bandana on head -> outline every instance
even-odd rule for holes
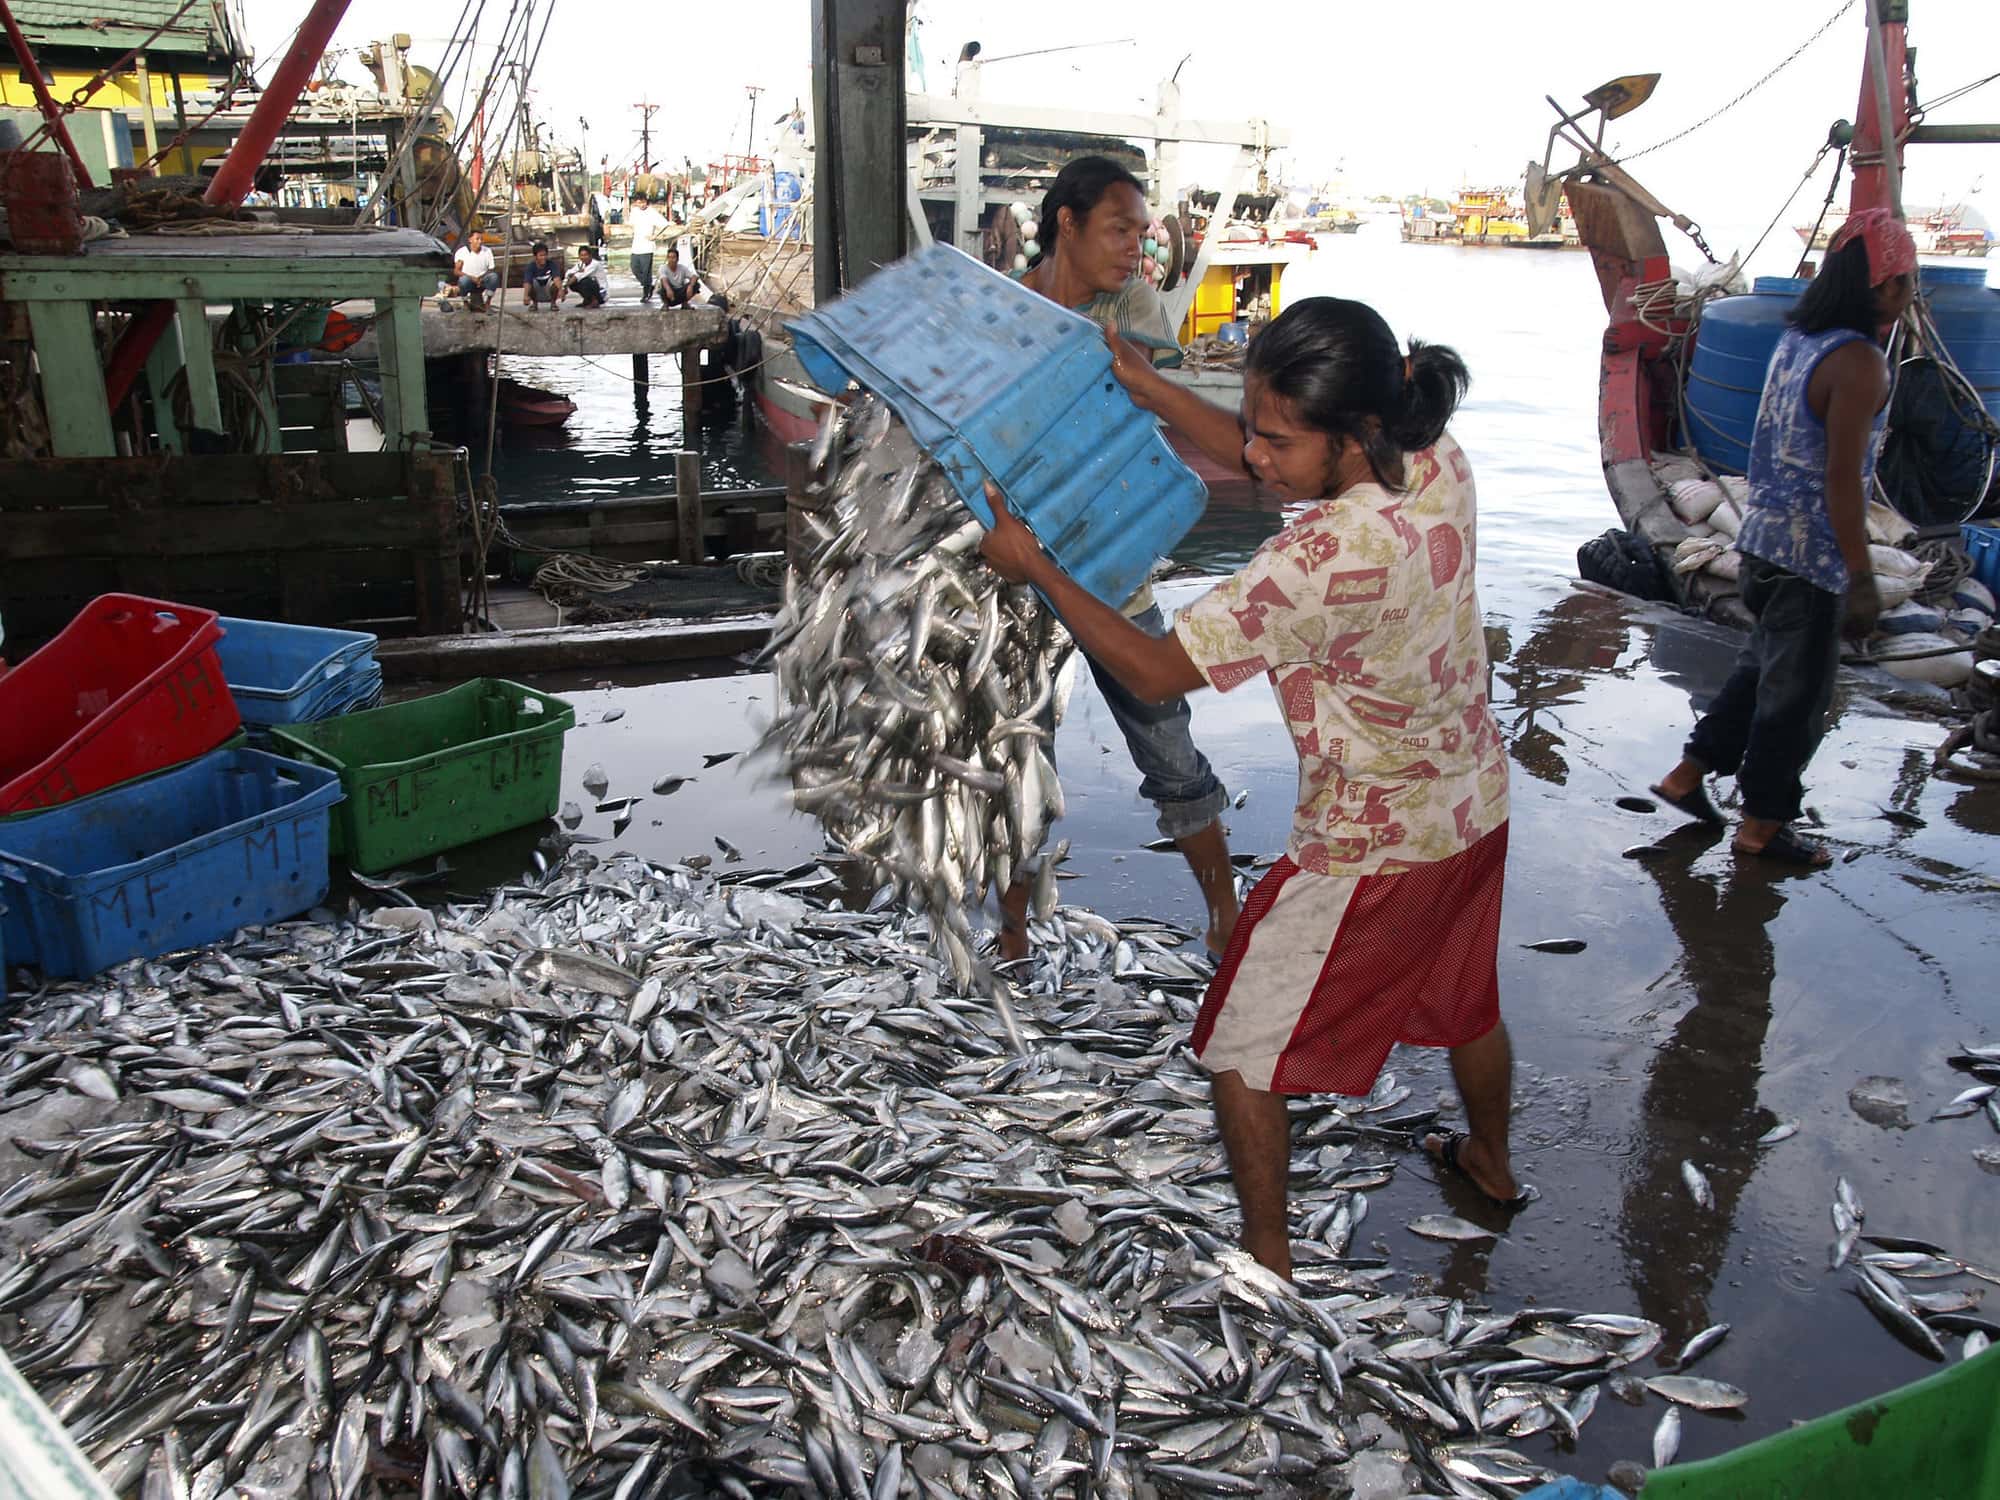
[[[1915,242],[1905,224],[1886,209],[1870,208],[1850,215],[1830,243],[1829,252],[1837,252],[1856,239],[1863,240],[1869,268],[1870,286],[1878,286],[1896,275],[1914,273],[1917,266]]]

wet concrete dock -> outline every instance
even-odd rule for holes
[[[1412,1154],[1362,1227],[1411,1276],[1473,1301],[1628,1309],[1664,1324],[1669,1348],[1716,1320],[1734,1329],[1698,1370],[1752,1394],[1741,1416],[1688,1413],[1682,1459],[1705,1457],[1928,1373],[1932,1362],[1897,1342],[1827,1267],[1835,1180],[1845,1174],[1866,1205],[1868,1231],[1929,1238],[1987,1266],[2000,1265],[2000,1184],[1971,1155],[2000,1141],[1984,1118],[1927,1120],[1966,1080],[1944,1062],[1960,1041],[2000,1040],[1991,976],[2000,948],[2000,790],[1952,785],[1928,773],[1939,724],[1884,708],[1866,684],[1846,683],[1808,795],[1826,837],[1856,856],[1821,875],[1791,876],[1730,855],[1726,837],[1683,828],[1672,814],[1619,809],[1670,764],[1700,702],[1719,685],[1736,641],[1725,631],[1553,582],[1506,601],[1507,658],[1496,666],[1495,705],[1514,755],[1514,821],[1501,957],[1503,1004],[1518,1049],[1517,1167],[1546,1194],[1491,1248],[1430,1245],[1401,1228],[1415,1214],[1443,1209],[1485,1221],[1485,1208]],[[564,771],[569,796],[590,763],[605,767],[613,796],[644,795],[618,845],[670,860],[736,845],[750,864],[788,865],[820,847],[817,825],[789,813],[741,756],[706,769],[703,756],[747,749],[770,706],[770,679],[750,674],[622,688],[579,677],[540,677],[579,706]],[[1140,848],[1155,833],[1122,742],[1084,674],[1058,741],[1073,851],[1063,897],[1113,916],[1142,912],[1198,926],[1196,892],[1177,859]],[[1268,858],[1284,846],[1295,768],[1268,692],[1196,697],[1195,735],[1246,805],[1229,816],[1233,847]],[[1597,1479],[1616,1458],[1644,1458],[1657,1413],[1605,1401],[1572,1455],[1539,1436],[1521,1446],[1554,1467]],[[1911,1097],[1906,1123],[1870,1123],[1849,1106],[1849,1092],[1866,1077],[1899,1078]],[[1452,1105],[1441,1056],[1400,1050],[1389,1065],[1425,1099]],[[463,861],[453,883],[467,887],[526,858],[534,837],[522,834]],[[1698,1210],[1679,1180],[1682,1159],[1704,1168],[1716,1206]],[[1585,939],[1579,955],[1532,953],[1521,945],[1554,936]],[[1798,1135],[1766,1150],[1752,1143],[1778,1121],[1798,1120]],[[700,778],[663,798],[649,788],[668,774]],[[613,818],[587,813],[579,833],[606,838]],[[1621,851],[1656,841],[1665,853],[1642,861]],[[1884,807],[1924,820],[1920,828],[1885,818]]]

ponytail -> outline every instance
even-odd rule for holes
[[[1365,303],[1318,296],[1293,303],[1249,344],[1245,369],[1295,410],[1302,421],[1338,441],[1351,437],[1360,446],[1377,480],[1392,491],[1403,487],[1404,455],[1436,444],[1470,385],[1468,369],[1454,349],[1413,340],[1406,359],[1383,318]]]
[[[1397,448],[1407,453],[1432,447],[1442,435],[1469,387],[1470,375],[1460,356],[1450,347],[1428,344],[1412,339],[1404,366],[1401,394],[1395,410],[1384,419],[1384,430]]]
[[[1129,185],[1144,196],[1145,187],[1134,174],[1107,157],[1093,155],[1074,158],[1062,168],[1043,197],[1037,221],[1039,250],[1030,265],[1039,265],[1057,245],[1060,234],[1059,210],[1068,207],[1079,229],[1109,189],[1120,184]]]

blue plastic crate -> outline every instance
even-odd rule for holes
[[[797,355],[816,384],[836,392],[852,379],[884,398],[982,521],[991,521],[981,483],[990,474],[1065,570],[1098,598],[1118,606],[1143,584],[1154,562],[1185,537],[1206,506],[1201,480],[1168,447],[1154,418],[1136,407],[1112,375],[1109,349],[1098,325],[940,243],[876,272],[856,290],[790,325]]]
[[[372,663],[377,637],[364,633],[226,617],[221,621],[225,634],[217,650],[226,680],[247,724],[304,723],[324,715],[313,710],[351,672]]]
[[[329,885],[329,812],[343,797],[337,773],[246,748],[224,748],[167,772],[0,824],[0,938],[10,962],[39,966],[48,977],[85,976],[117,963],[221,939],[242,926],[295,916],[323,898]]]
[[[2000,527],[1968,524],[1962,528],[1965,547],[1972,564],[1972,576],[2000,597]]]

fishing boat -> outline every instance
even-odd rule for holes
[[[1688,606],[1740,624],[1748,622],[1734,584],[1735,554],[1723,517],[1739,516],[1749,442],[1768,358],[1804,281],[1764,276],[1746,288],[1733,260],[1719,264],[1695,220],[1661,202],[1603,148],[1605,127],[1645,103],[1660,75],[1621,77],[1592,90],[1574,112],[1559,106],[1542,161],[1528,166],[1527,197],[1531,228],[1547,231],[1565,194],[1592,258],[1609,318],[1599,357],[1599,437],[1607,485],[1622,526],[1661,567],[1656,590]],[[1918,278],[1922,295],[1889,345],[1896,386],[1877,492],[1892,504],[1870,507],[1871,537],[1900,546],[1921,533],[1946,550],[1992,491],[2000,401],[2000,292],[1987,289],[1981,269],[1925,265]],[[1902,149],[1882,150],[1883,140],[1911,144],[2000,140],[2000,126],[1912,125],[1909,101],[1917,97],[1904,21],[1877,21],[1871,4],[1869,48],[1883,63],[1864,67],[1856,125],[1838,127],[1828,150],[1840,149],[1851,172],[1849,209],[1899,208]],[[1669,258],[1663,225],[1685,236],[1707,263],[1701,271],[1676,271]],[[1576,153],[1574,165],[1552,169],[1559,148]]]
[[[559,393],[529,385],[504,376],[498,383],[497,410],[500,420],[514,426],[548,428],[562,425],[577,409],[573,401]]]
[[[1510,188],[1462,188],[1447,207],[1432,200],[1412,200],[1405,205],[1401,236],[1405,242],[1425,244],[1533,249],[1582,249],[1582,244],[1565,198],[1559,201],[1554,221],[1544,228],[1531,227],[1525,206]]]
[[[1906,221],[1921,254],[1985,257],[1992,247],[1993,234],[1977,211],[1962,203],[1908,211]],[[1845,221],[1847,213],[1831,209],[1818,223],[1793,226],[1803,242],[1812,250],[1824,251]]]

